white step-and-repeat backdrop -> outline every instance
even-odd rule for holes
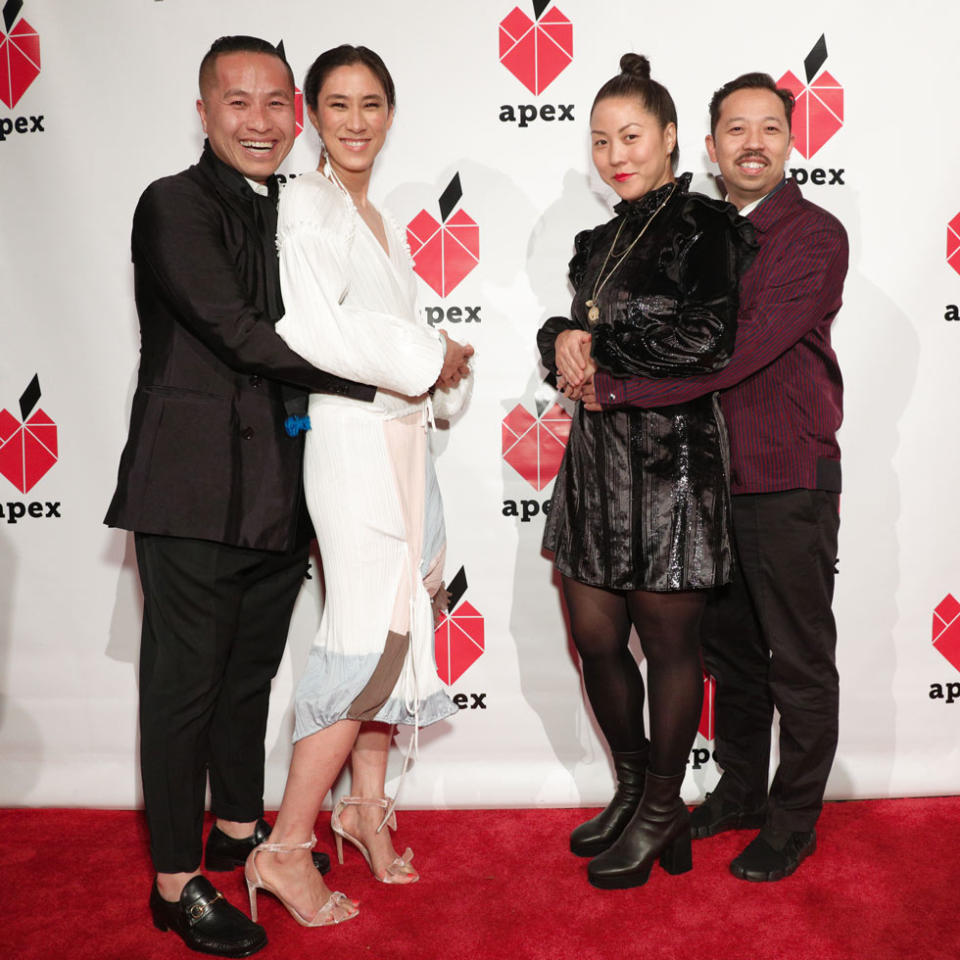
[[[9,0],[0,25],[0,805],[137,805],[137,680],[140,604],[131,536],[101,526],[126,429],[139,347],[129,259],[130,216],[144,186],[195,161],[203,140],[195,109],[197,64],[214,37],[243,32],[281,41],[299,79],[318,52],[343,42],[364,43],[381,53],[398,81],[397,117],[375,177],[375,195],[410,231],[429,321],[478,347],[477,384],[469,412],[434,439],[448,515],[448,581],[459,576],[455,610],[438,631],[438,667],[462,711],[422,735],[420,756],[403,787],[406,806],[574,805],[602,800],[610,789],[610,767],[583,697],[550,564],[539,544],[568,417],[544,392],[533,335],[546,316],[568,309],[566,271],[575,231],[609,218],[609,198],[589,168],[588,113],[593,95],[627,49],[645,53],[679,105],[681,161],[708,189],[707,102],[715,87],[747,70],[764,70],[801,90],[795,124],[798,145],[789,164],[807,196],[843,220],[851,237],[850,272],[834,338],[846,381],[841,549],[836,603],[842,688],[840,748],[828,791],[831,798],[960,793],[960,592],[957,409],[960,398],[960,125],[956,110],[960,6],[946,2],[804,3],[751,9],[700,0],[674,5],[634,0],[365,3],[240,0]],[[268,735],[268,804],[278,804],[290,751],[292,689],[310,647],[321,605],[314,578],[301,595],[274,693]],[[690,760],[684,795],[694,801],[717,780],[707,714]],[[315,167],[318,142],[308,126],[282,169],[288,177]],[[444,220],[438,199],[457,174],[463,192]],[[827,57],[807,58],[823,36]]]

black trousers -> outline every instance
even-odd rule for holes
[[[308,547],[286,554],[235,547],[202,540],[139,534],[134,535],[144,603],[140,661],[141,772],[153,863],[159,873],[189,872],[199,868],[202,855],[202,830],[206,783],[209,770],[213,813],[220,818],[242,822],[257,820],[263,813],[264,743],[271,683],[282,657],[293,606],[307,568]]]
[[[754,808],[767,796],[773,706],[780,712],[780,762],[769,791],[768,823],[779,830],[802,831],[813,829],[822,808],[823,794],[837,747],[839,686],[835,660],[836,630],[832,606],[839,523],[837,494],[800,489],[777,493],[733,496],[733,528],[737,566],[734,582],[718,592],[708,605],[703,628],[704,662],[716,681],[716,758],[724,770],[723,793]]]

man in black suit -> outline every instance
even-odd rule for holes
[[[262,817],[264,742],[270,686],[281,658],[294,602],[307,569],[310,528],[303,503],[301,469],[303,438],[283,431],[295,427],[309,391],[371,400],[376,390],[320,371],[287,347],[273,327],[283,314],[275,244],[277,183],[274,173],[295,141],[294,84],[290,68],[271,44],[253,37],[225,37],[215,42],[201,64],[199,112],[208,139],[198,164],[148,186],[135,209],[132,240],[136,300],[141,330],[141,366],[117,486],[105,523],[134,532],[144,603],[140,664],[141,772],[156,877],[149,903],[157,928],[174,930],[194,950],[225,956],[246,957],[266,944],[265,931],[224,899],[200,872],[205,786],[209,770],[213,813],[217,818],[206,847],[206,869],[230,869],[270,832]],[[454,383],[468,353],[449,340],[441,383]]]

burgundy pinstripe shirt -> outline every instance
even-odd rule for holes
[[[596,401],[605,407],[629,406],[656,407],[675,404],[721,389],[721,404],[731,434],[731,487],[734,494],[771,492],[800,488],[840,491],[840,452],[835,435],[842,419],[842,379],[830,338],[830,326],[840,307],[848,260],[847,235],[841,223],[828,212],[804,199],[794,180],[785,180],[747,215],[757,231],[760,252],[741,280],[738,329],[731,363],[715,374],[676,379],[616,378],[601,370],[595,376]]]

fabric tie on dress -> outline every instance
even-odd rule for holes
[[[429,428],[430,430],[435,431],[437,430],[432,397],[427,393],[424,409],[424,416],[423,425],[425,429]]]
[[[399,686],[405,709],[412,714],[414,719],[410,743],[405,753],[397,787],[378,829],[379,833],[393,815],[411,760],[419,757],[419,721],[420,691],[413,645],[409,645],[399,680]],[[412,565],[408,552],[406,558],[407,574],[410,580],[409,627],[411,637],[418,635],[418,631],[425,629],[424,618],[425,610],[429,621],[429,629],[433,630],[433,608],[420,577],[419,566]],[[432,409],[428,399],[428,410],[425,414],[434,428]]]

